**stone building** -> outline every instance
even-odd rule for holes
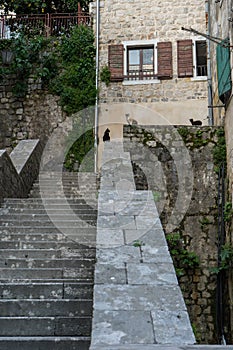
[[[201,120],[204,126],[208,124],[207,81],[207,72],[206,41],[204,37],[193,34],[181,29],[192,27],[201,32],[206,34],[206,6],[204,0],[186,0],[181,2],[176,0],[169,1],[161,0],[153,2],[149,0],[138,1],[108,0],[99,2],[99,16],[96,16],[96,1],[90,5],[94,16],[94,23],[99,17],[99,69],[100,73],[108,67],[111,74],[110,82],[108,87],[104,82],[100,82],[100,106],[108,104],[108,108],[102,108],[99,119],[100,127],[113,123],[122,124],[134,121],[140,124],[187,124],[191,125],[189,119]],[[121,127],[111,129],[112,137],[117,137],[121,132]]]
[[[227,200],[232,204],[232,196],[233,190],[232,186],[233,182],[233,126],[232,122],[233,106],[232,94],[233,62],[233,0],[209,0],[209,23],[211,68],[212,82],[212,95],[213,117],[215,125],[224,125],[225,131],[227,150],[227,161],[228,188],[229,190]],[[231,335],[233,332],[233,321],[232,302],[233,298],[232,277],[232,271],[230,270],[227,275],[228,279],[228,294],[225,298],[229,304],[230,316],[229,321],[231,329]],[[226,241],[231,247],[233,243],[232,228],[232,221],[230,226],[226,231]]]
[[[211,0],[209,10],[209,30],[211,37],[217,38],[217,42],[210,39],[211,57],[212,81],[212,89],[213,109],[214,123],[217,125],[225,125],[226,138],[227,142],[228,160],[228,172],[231,184],[233,180],[232,163],[233,165],[233,133],[232,116],[233,112],[232,89],[232,82],[233,74],[232,70],[233,64],[233,0]]]

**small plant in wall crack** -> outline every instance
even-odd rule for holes
[[[133,243],[133,246],[136,247],[140,247],[140,248],[146,244],[144,243],[143,242],[139,240],[135,240]]]
[[[108,66],[104,66],[101,70],[100,75],[100,80],[106,84],[106,86],[109,86],[110,83],[111,73]]]
[[[221,249],[219,257],[219,263],[217,267],[215,267],[211,268],[211,272],[217,274],[222,271],[226,271],[233,268],[233,248],[231,244],[229,243],[225,243],[221,248]]]
[[[189,251],[184,247],[184,243],[182,239],[181,234],[178,232],[174,232],[176,233],[171,233],[166,236],[169,248],[175,267],[177,276],[179,277],[184,275],[187,270],[196,268],[199,266],[200,262],[199,258],[195,252]]]
[[[227,202],[225,203],[224,212],[224,221],[226,222],[230,222],[231,218],[232,220],[233,214],[232,204],[231,202]]]

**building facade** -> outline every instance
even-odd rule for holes
[[[208,125],[207,61],[206,38],[181,29],[192,27],[202,33],[206,33],[206,5],[204,0],[186,0],[182,2],[175,0],[170,1],[160,0],[156,1],[144,0],[140,2],[133,0],[128,1],[120,0],[106,0],[100,2],[99,16],[96,16],[96,2],[91,4],[92,12],[99,23],[99,67],[100,75],[109,68],[111,76],[109,85],[100,80],[99,91],[100,106],[104,106],[100,115],[100,125],[117,122],[119,124],[133,121],[140,124],[190,124],[190,119],[201,120],[204,125]],[[114,136],[119,135],[119,131]]]
[[[228,173],[231,185],[233,181],[233,125],[232,121],[233,109],[232,91],[233,67],[233,0],[210,0],[209,9],[209,25],[211,38],[210,43],[212,79],[212,91],[213,111],[214,123],[217,125],[225,125],[225,130],[227,146]]]

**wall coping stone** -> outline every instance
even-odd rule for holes
[[[34,140],[21,140],[9,156],[6,150],[0,150],[0,204],[4,198],[19,198],[26,197],[28,194],[34,181],[38,177],[40,161],[42,152],[42,147],[39,139]]]

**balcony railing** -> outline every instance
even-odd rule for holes
[[[153,69],[150,69],[141,71],[137,70],[131,70],[127,73],[129,74],[123,77],[125,78],[123,79],[131,81],[144,80],[150,80],[157,79],[157,75],[155,74]]]
[[[76,14],[56,13],[49,14],[23,15],[2,15],[0,18],[0,39],[9,39],[20,30],[24,30],[28,33],[32,32],[38,34],[48,36],[58,36],[69,32],[72,27],[76,26],[81,24],[91,26],[91,15],[81,12]]]

